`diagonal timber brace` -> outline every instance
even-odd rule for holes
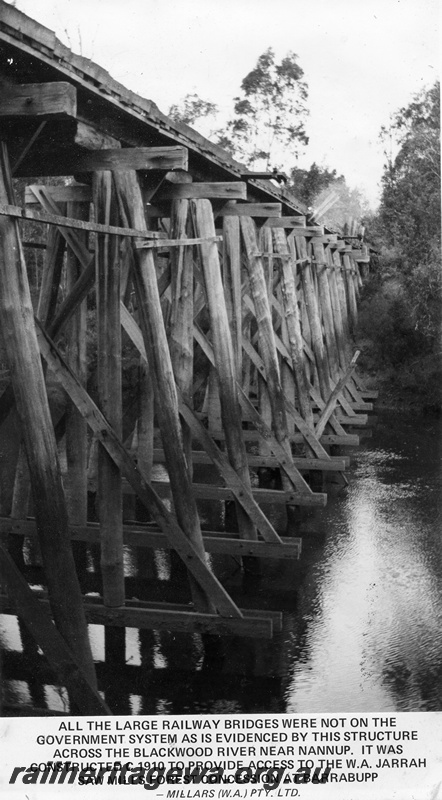
[[[197,582],[209,596],[222,616],[231,617],[242,617],[241,612],[209,568],[194,546],[187,538],[173,516],[166,508],[158,495],[145,479],[142,473],[136,465],[131,456],[77,378],[65,363],[63,357],[36,319],[36,331],[41,354],[56,376],[74,404],[85,419],[99,441],[107,451],[122,474],[130,484],[141,501],[146,506],[160,528],[168,537],[173,547],[178,553]]]
[[[253,405],[238,382],[237,385],[240,405],[247,414],[254,425],[260,438],[272,451],[280,466],[294,486],[296,490],[317,498],[318,505],[325,505],[326,495],[314,493],[293,464],[287,453],[278,441],[272,430],[268,426]],[[194,336],[211,362],[214,363],[214,358],[211,346],[203,332],[195,324],[194,329]],[[294,413],[296,418],[303,426],[302,436],[309,435],[305,430],[308,426],[303,421],[298,412],[290,404],[289,411]],[[318,449],[326,455],[320,457],[331,458],[317,441]],[[312,433],[311,438],[312,443],[316,443],[316,437]],[[289,403],[286,397],[285,402]]]
[[[265,540],[277,542],[282,544],[282,541],[254,499],[248,488],[243,482],[222,452],[217,446],[198,419],[192,409],[185,403],[178,392],[180,413],[194,435],[206,451],[240,504],[261,533]],[[121,303],[121,322],[127,333],[145,361],[146,355],[142,334],[137,324],[125,306]]]
[[[59,677],[66,685],[72,698],[82,713],[102,715],[110,715],[111,711],[101,697],[98,691],[91,684],[80,665],[76,661],[66,641],[54,625],[48,604],[43,605],[30,588],[11,557],[4,548],[0,546],[0,576],[7,587],[15,609],[37,644],[41,647],[49,662]]]

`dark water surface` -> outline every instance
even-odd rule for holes
[[[229,637],[205,651],[200,636],[126,629],[126,664],[116,646],[106,642],[106,660],[103,628],[90,626],[100,688],[116,714],[277,712],[428,711],[442,710],[442,565],[440,424],[432,420],[381,413],[372,439],[363,440],[360,449],[353,450],[348,487],[330,496],[327,508],[307,512],[302,523],[303,553],[299,562],[268,560],[261,578],[243,575],[233,557],[212,558],[215,570],[240,607],[266,608],[284,611],[283,632],[269,641]],[[0,635],[4,648],[5,700],[61,710],[68,709],[65,693],[59,688],[44,661],[13,618],[0,615]],[[179,602],[188,599],[180,569],[164,551],[127,550],[128,596]],[[95,554],[90,552],[83,585],[90,592],[100,591]]]

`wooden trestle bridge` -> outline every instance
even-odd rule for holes
[[[317,476],[332,470],[344,483],[349,457],[344,448],[359,445],[356,430],[366,425],[374,394],[366,391],[357,375],[352,343],[363,265],[368,264],[368,248],[313,223],[292,195],[269,180],[258,178],[187,126],[169,120],[153,104],[126,90],[97,65],[68,51],[51,32],[8,5],[0,2],[0,312],[9,379],[0,398],[0,421],[4,429],[17,417],[21,438],[11,510],[1,512],[3,609],[17,612],[64,681],[79,711],[104,713],[108,710],[97,692],[86,622],[99,622],[114,631],[125,626],[270,638],[281,622],[279,613],[239,609],[210,567],[205,553],[230,553],[241,557],[247,568],[258,569],[260,558],[300,558],[302,541],[295,536],[298,507],[326,505],[327,497]],[[193,605],[151,604],[125,599],[124,545],[176,550],[187,568]],[[102,597],[83,599],[71,550],[71,538],[101,545]],[[25,537],[38,537],[48,592],[32,592],[13,560]],[[236,513],[236,532],[201,531],[200,500],[228,501]],[[47,232],[38,298],[32,302],[25,259],[41,244],[28,238],[25,219]],[[122,389],[122,347],[140,362],[136,414],[124,407]],[[150,523],[134,525],[123,520],[123,495],[133,492],[149,514]],[[51,417],[45,379],[60,384],[67,398],[61,418]],[[287,509],[287,531],[277,531],[264,510],[271,502]],[[88,388],[87,342],[96,348],[95,395]],[[87,521],[89,482],[97,486],[98,524]],[[267,488],[263,479],[269,470],[279,475],[279,488]],[[26,178],[22,200],[14,196],[14,178]],[[216,467],[217,481],[203,482],[207,464]],[[158,479],[157,463],[164,464],[163,479]],[[60,449],[67,454],[64,468],[60,463]]]

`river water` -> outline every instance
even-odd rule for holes
[[[212,644],[205,652],[200,636],[126,629],[126,659],[108,642],[105,650],[103,629],[97,625],[90,628],[100,687],[115,714],[138,714],[275,712],[428,711],[442,710],[442,566],[440,424],[433,419],[382,412],[373,435],[352,452],[352,464],[348,472],[349,487],[331,490],[326,508],[306,512],[300,528],[304,547],[300,562],[267,560],[262,577],[244,576],[235,558],[213,557],[213,568],[241,607],[266,608],[283,611],[283,630],[270,641],[232,637]],[[0,616],[0,635],[4,650],[5,701],[67,711],[67,698],[13,617]],[[187,597],[180,571],[165,551],[127,550],[128,597],[186,601]],[[99,590],[96,553],[89,553],[84,588],[93,593]]]

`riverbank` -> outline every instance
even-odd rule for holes
[[[410,298],[401,279],[385,272],[378,271],[370,276],[362,288],[355,345],[362,352],[358,363],[359,371],[366,382],[368,388],[376,388],[379,392],[378,407],[398,411],[412,411],[416,413],[436,417],[442,415],[442,373],[441,338],[433,332],[431,337],[422,331],[415,323],[410,307]],[[433,300],[438,303],[437,295]]]

